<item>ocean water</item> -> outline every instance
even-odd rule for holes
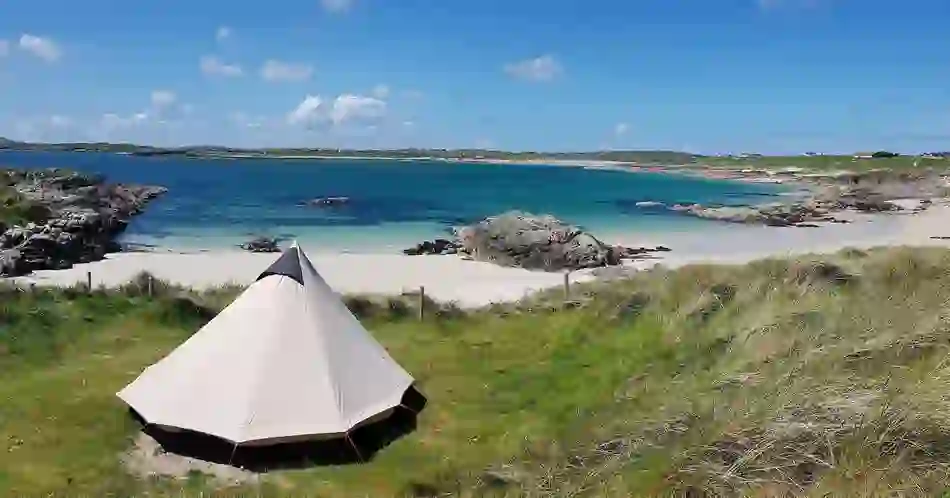
[[[450,163],[431,161],[218,159],[211,160],[84,153],[30,153],[0,151],[0,166],[29,167],[64,167],[105,174],[111,181],[156,184],[169,188],[169,193],[152,203],[130,226],[122,241],[127,243],[178,249],[208,249],[232,247],[258,234],[299,240],[311,251],[394,252],[425,239],[446,236],[452,228],[513,209],[539,214],[547,212],[601,236],[643,234],[646,239],[665,233],[714,229],[716,223],[683,216],[661,208],[636,206],[640,202],[723,204],[728,205],[770,201],[770,197],[788,194],[787,187],[692,178],[671,175],[537,165],[528,166]],[[351,203],[331,208],[300,205],[307,200],[327,196],[347,196]]]

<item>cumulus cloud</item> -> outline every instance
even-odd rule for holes
[[[54,62],[60,59],[62,54],[60,49],[56,43],[51,39],[28,34],[23,34],[19,40],[19,48],[47,62]]]
[[[320,123],[328,123],[336,126],[354,123],[359,123],[369,125],[385,116],[387,109],[386,101],[372,97],[353,94],[341,94],[328,105],[320,96],[309,95],[293,110],[287,115],[287,123],[294,125],[312,125]]]
[[[218,42],[222,42],[232,36],[233,32],[232,28],[225,26],[219,26],[216,31],[215,37]]]
[[[510,76],[519,79],[538,82],[551,80],[563,73],[563,68],[559,62],[551,55],[543,55],[536,58],[510,63],[504,66],[504,71]]]
[[[260,71],[261,77],[267,81],[274,82],[286,82],[303,81],[309,79],[313,72],[313,68],[309,64],[286,62],[271,59],[266,61]]]
[[[9,54],[10,46],[9,42],[6,40],[0,39],[0,57],[3,57],[8,55]]]
[[[383,84],[377,84],[373,89],[371,93],[374,98],[381,99],[386,99],[390,93],[390,89],[387,85]]]
[[[339,13],[348,11],[352,6],[354,4],[354,0],[321,0],[321,4],[324,10],[335,13]]]
[[[341,124],[346,122],[355,121],[375,120],[384,116],[387,108],[386,103],[380,99],[351,94],[342,94],[335,99],[331,113],[331,120],[336,124]]]
[[[238,64],[227,64],[216,57],[212,56],[205,56],[200,59],[200,66],[201,70],[204,74],[213,76],[238,77],[243,75],[243,70]]]
[[[172,105],[177,101],[177,97],[174,92],[166,90],[156,90],[151,93],[151,103],[154,108],[159,109],[163,109]]]
[[[614,134],[617,136],[621,136],[626,134],[629,130],[629,124],[625,123],[619,123],[615,125],[614,130]]]
[[[311,124],[320,119],[320,114],[323,109],[323,99],[318,96],[308,94],[298,106],[287,115],[287,122],[292,125],[307,124]]]

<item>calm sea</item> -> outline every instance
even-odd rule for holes
[[[206,160],[83,153],[36,153],[0,152],[0,166],[29,167],[65,167],[104,174],[112,181],[165,185],[170,192],[149,206],[145,213],[135,219],[124,238],[125,242],[180,249],[232,247],[256,234],[298,239],[312,250],[364,252],[395,251],[424,239],[445,236],[451,228],[512,209],[551,214],[608,238],[612,234],[675,232],[703,230],[714,224],[635,204],[639,202],[726,204],[768,202],[770,196],[780,195],[785,189],[775,185],[748,184],[647,173],[635,173],[567,167],[463,164],[423,161],[345,160]],[[352,200],[345,206],[322,208],[300,205],[311,198],[344,195]]]

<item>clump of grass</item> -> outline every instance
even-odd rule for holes
[[[564,307],[561,289],[478,310],[461,310],[451,304],[426,301],[424,319],[418,319],[418,296],[346,296],[346,304],[415,378],[430,400],[416,432],[394,443],[368,464],[268,474],[258,488],[236,487],[228,492],[274,496],[693,496],[932,495],[950,487],[950,361],[950,250],[898,249],[786,260],[771,259],[738,266],[698,265],[639,273],[628,279],[571,286],[577,303]],[[120,290],[38,289],[35,294],[7,290],[0,302],[0,399],[0,443],[9,442],[0,457],[0,489],[11,495],[127,495],[174,496],[208,493],[206,481],[137,481],[125,476],[116,459],[136,429],[113,394],[147,365],[176,346],[241,291],[237,286],[197,292],[153,280],[153,296],[142,293],[142,275]]]

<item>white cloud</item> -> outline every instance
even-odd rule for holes
[[[72,125],[72,120],[68,117],[60,115],[54,115],[49,118],[49,123],[52,127],[59,128],[63,128],[68,127]]]
[[[374,98],[381,99],[386,99],[390,93],[390,89],[387,85],[383,84],[377,84],[373,89],[371,93]]]
[[[286,82],[301,81],[309,79],[313,72],[312,66],[301,63],[284,62],[272,59],[266,61],[260,72],[262,78],[268,81],[275,82],[283,81]]]
[[[342,94],[335,99],[331,113],[331,120],[336,124],[340,124],[351,121],[373,120],[380,118],[385,115],[387,107],[385,102],[376,98],[350,94]]]
[[[416,124],[414,122],[410,120],[407,120],[402,123],[404,127],[412,127]]]
[[[614,130],[614,134],[617,136],[621,136],[626,134],[629,130],[629,125],[626,123],[618,123],[617,125],[616,123]]]
[[[151,93],[151,103],[154,108],[159,109],[163,109],[169,107],[177,101],[177,97],[174,92],[166,90],[156,90]]]
[[[321,97],[308,94],[302,102],[292,111],[288,114],[287,119],[288,123],[293,125],[304,124],[311,124],[320,118],[320,113],[323,109],[323,101]]]
[[[511,76],[520,79],[531,81],[549,81],[563,73],[563,68],[559,62],[551,55],[543,55],[536,58],[507,64],[504,67],[504,71]]]
[[[200,67],[202,72],[207,75],[216,75],[228,77],[237,77],[243,75],[243,70],[238,64],[226,64],[216,57],[212,56],[203,56],[200,61]]]
[[[60,49],[53,40],[29,34],[23,34],[19,40],[19,47],[23,50],[35,56],[48,62],[54,62],[58,60],[62,54]]]
[[[7,56],[9,53],[10,47],[10,43],[6,40],[4,40],[0,39],[0,57]]]
[[[232,28],[225,26],[219,26],[216,31],[215,37],[218,42],[222,42],[232,36],[233,32]]]
[[[336,13],[348,11],[352,6],[354,4],[354,0],[321,0],[322,7],[327,11]]]
[[[253,118],[241,111],[236,111],[229,114],[228,118],[236,125],[248,128],[260,128],[263,124],[263,118]]]
[[[369,126],[375,121],[385,116],[387,109],[386,102],[377,98],[352,94],[340,94],[329,106],[320,96],[309,95],[292,111],[287,116],[287,123],[294,125],[311,125],[319,123],[329,123],[336,126],[352,123],[363,123]]]

